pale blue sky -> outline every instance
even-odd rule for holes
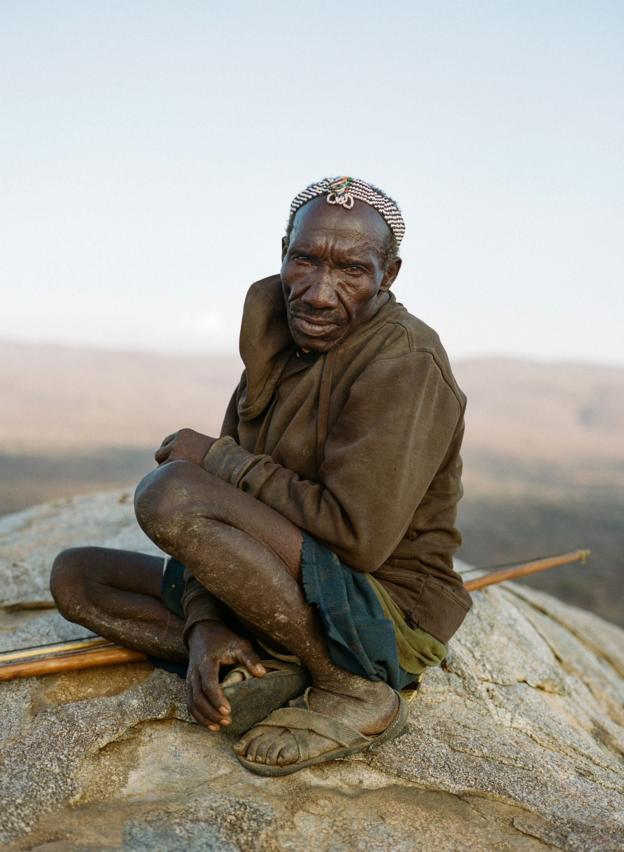
[[[1,0],[0,5],[0,337],[185,351],[234,350],[243,295],[250,281],[278,271],[280,239],[291,197],[312,179],[345,172],[376,182],[399,200],[407,222],[403,270],[394,288],[399,299],[438,330],[452,357],[495,354],[624,363],[624,2],[551,2],[366,2],[118,2]]]

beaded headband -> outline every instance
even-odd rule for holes
[[[402,241],[405,231],[405,224],[397,203],[375,186],[359,179],[346,176],[340,176],[333,178],[325,178],[308,186],[293,199],[290,206],[290,213],[291,219],[298,209],[313,198],[325,195],[327,203],[342,206],[346,211],[353,208],[355,200],[359,200],[371,206],[380,213],[393,233],[398,247]]]

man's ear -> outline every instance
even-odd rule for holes
[[[402,265],[402,259],[397,257],[386,269],[381,283],[380,290],[385,291],[389,290],[398,275]]]
[[[284,237],[283,235],[281,243],[282,249],[281,258],[282,262],[284,261],[288,248],[289,242],[288,244],[288,239],[285,235]]]

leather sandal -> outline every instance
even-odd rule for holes
[[[299,758],[296,762],[284,765],[258,763],[237,754],[238,761],[253,773],[265,776],[281,776],[293,773],[301,769],[371,749],[399,735],[406,726],[409,714],[409,705],[397,691],[399,705],[394,719],[383,732],[373,736],[366,736],[350,726],[332,717],[310,710],[307,702],[308,688],[302,698],[306,709],[291,706],[276,710],[260,723],[258,727],[269,727],[285,729],[293,735],[299,752]],[[311,754],[309,732],[317,734],[335,743],[333,748],[320,754]]]

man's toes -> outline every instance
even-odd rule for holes
[[[246,755],[248,749],[252,741],[262,735],[262,732],[256,727],[246,732],[236,743],[233,747],[234,752],[241,755]]]
[[[266,735],[255,741],[255,748],[254,755],[252,759],[256,762],[261,763],[268,763],[267,754],[273,742],[273,737],[270,735]]]
[[[253,762],[271,765],[284,765],[296,762],[299,756],[297,745],[291,733],[283,730],[278,733],[275,729],[258,726],[242,736],[234,746],[234,751],[248,760]]]
[[[249,760],[255,762],[264,763],[264,754],[266,750],[266,743],[263,748],[264,736],[260,735],[251,741],[244,756]]]
[[[287,765],[297,762],[299,755],[298,750],[294,742],[292,740],[280,746],[276,759],[277,766]]]
[[[280,755],[286,746],[287,744],[286,740],[283,734],[281,734],[272,741],[268,746],[266,750],[264,762],[271,765],[276,765],[280,763]]]

